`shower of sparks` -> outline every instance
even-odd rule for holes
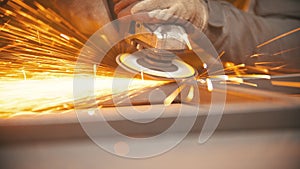
[[[234,63],[229,62],[225,62],[224,65],[224,69],[213,72],[211,72],[209,76],[206,71],[206,75],[203,74],[198,80],[199,84],[204,84],[207,86],[207,90],[209,91],[213,91],[213,85],[212,81],[216,82],[220,82],[220,84],[241,85],[241,84],[254,87],[258,87],[258,84],[252,83],[254,82],[249,82],[249,80],[257,80],[261,79],[270,80],[273,85],[276,86],[292,87],[296,88],[300,88],[298,85],[300,83],[296,82],[287,82],[275,81],[273,80],[279,77],[287,77],[288,75],[289,74],[285,74],[282,76],[276,76],[279,74],[283,74],[279,71],[283,70],[286,65],[276,66],[268,66],[273,64],[277,62],[259,62],[255,63],[255,66],[251,66],[244,64],[235,65]],[[247,73],[247,71],[254,71],[258,73],[251,74]],[[218,75],[218,74],[223,71],[224,71],[226,75]],[[299,77],[299,74],[295,73],[294,76]],[[288,68],[287,70],[284,71],[288,71]]]
[[[87,38],[63,18],[50,8],[46,8],[34,0],[31,4],[27,4],[20,0],[10,0],[4,7],[0,7],[0,19],[4,21],[0,28],[0,49],[1,53],[0,64],[0,118],[10,118],[23,115],[36,115],[51,114],[56,112],[63,113],[67,113],[74,110],[73,83],[74,70],[77,58]],[[264,79],[271,80],[272,84],[276,86],[296,87],[300,88],[299,82],[287,82],[274,80],[272,75],[277,75],[279,70],[282,70],[287,66],[279,62],[279,66],[271,66],[276,62],[257,62],[253,67],[245,64],[236,64],[229,62],[225,62],[223,70],[212,72],[208,76],[208,70],[214,65],[202,64],[205,72],[199,75],[198,81],[200,85],[206,85],[208,91],[212,92],[214,89],[213,82],[217,81],[222,84],[245,85],[257,87],[257,84],[247,81],[255,79]],[[117,105],[122,103],[122,98],[131,98],[140,94],[150,88],[158,87],[167,83],[166,81],[156,81],[144,80],[144,72],[140,71],[142,79],[134,79],[127,90],[112,91],[113,75],[113,69],[106,67],[94,65],[92,75],[95,82],[95,87],[93,93],[96,98],[96,102],[97,106],[102,107],[102,103],[111,100],[113,93],[118,93],[118,97],[121,98]],[[170,106],[173,102],[184,89],[188,89],[188,94],[185,99],[188,102],[194,99],[195,87],[184,83],[164,99],[164,106]],[[279,39],[290,35],[300,30],[300,27],[263,43],[257,47],[259,48],[269,44]],[[277,55],[298,49],[298,47],[293,49],[287,49],[274,54]],[[100,35],[109,45],[110,43],[105,35]],[[83,100],[86,96],[84,94],[75,100]],[[258,57],[266,54],[255,54],[249,57]],[[225,50],[217,58],[218,61],[225,53]],[[254,71],[258,73],[248,74],[246,71]],[[94,110],[88,111],[90,115],[95,114]],[[218,75],[223,71],[227,75]]]
[[[29,80],[25,81],[20,80],[2,81],[2,79],[0,83],[1,95],[6,96],[0,98],[0,118],[13,116],[17,116],[14,112],[21,115],[34,113],[45,114],[53,113],[58,112],[62,113],[65,112],[69,112],[74,109],[73,101],[76,100],[84,99],[86,92],[77,98],[73,98],[73,76],[65,77],[44,79],[42,80]],[[113,80],[117,80],[111,77],[103,76],[98,76],[95,80],[94,96],[97,98],[97,103],[101,104],[101,103],[111,99],[112,90],[112,86]],[[129,85],[128,91],[133,92],[137,90],[141,90],[144,88],[156,86],[162,84],[155,81],[147,81],[147,83],[140,80],[136,79]],[[119,90],[118,93],[127,92]]]
[[[87,38],[79,32],[70,24],[59,15],[52,10],[44,7],[36,1],[29,5],[19,0],[12,0],[4,7],[0,7],[0,12],[3,20],[8,19],[0,28],[0,38],[1,44],[0,49],[1,53],[0,64],[0,90],[1,94],[0,101],[0,118],[9,118],[22,115],[38,115],[56,113],[66,113],[74,110],[73,83],[74,70],[77,58],[84,43]],[[113,91],[111,91],[113,70],[110,68],[94,65],[94,74],[92,75],[95,79],[95,85],[94,94],[97,99],[97,103],[101,108],[101,103],[110,99]],[[146,88],[157,86],[164,84],[166,82],[156,81],[143,81],[136,78],[130,85],[127,93],[131,95]],[[122,91],[118,91],[122,96]],[[78,100],[83,98],[74,98]]]

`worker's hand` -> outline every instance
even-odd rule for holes
[[[119,18],[123,17],[124,16],[131,15],[131,8],[135,5],[140,1],[142,0],[113,0],[114,4],[115,4],[114,9],[114,11],[118,17]]]
[[[120,17],[131,14],[135,14],[143,12],[147,12],[149,18],[158,20],[163,21],[168,21],[173,18],[176,17],[190,22],[202,30],[206,26],[208,13],[206,3],[201,0],[144,0],[140,2],[137,0],[115,0],[116,3],[115,8],[115,13]]]

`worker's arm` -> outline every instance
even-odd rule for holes
[[[143,12],[149,12],[149,15],[153,15],[153,11],[159,11],[158,14],[153,16],[157,18],[169,18],[168,16],[158,15],[163,13],[162,11],[172,11],[170,13],[190,21],[203,31],[213,43],[218,52],[225,51],[225,55],[222,58],[223,61],[230,61],[238,64],[241,63],[253,64],[260,61],[270,61],[274,62],[278,61],[296,65],[297,68],[299,60],[298,57],[299,53],[287,53],[284,55],[275,54],[279,52],[287,49],[299,47],[299,34],[294,34],[290,37],[280,39],[262,47],[257,48],[257,46],[277,36],[294,29],[300,26],[299,22],[299,18],[295,17],[298,13],[299,1],[290,0],[286,1],[276,0],[263,0],[257,1],[257,8],[259,15],[252,13],[246,13],[236,8],[230,4],[224,1],[206,0],[208,1],[200,0],[189,1],[189,3],[194,5],[185,5],[187,0],[176,0],[178,1],[168,0],[163,1],[155,0],[145,0],[132,6],[132,4],[137,2],[139,0],[114,0],[118,2],[115,7],[115,12],[121,17],[130,13]],[[177,9],[177,11],[188,11],[187,14],[196,14],[197,21],[202,20],[200,25],[183,12],[173,12],[171,9],[175,6],[183,9]],[[206,6],[196,9],[191,7],[199,6],[200,2]],[[203,16],[208,12],[208,20]],[[259,54],[258,57],[250,57],[254,54]],[[169,13],[165,12],[165,15],[169,15]],[[208,10],[206,12],[202,10]]]
[[[223,1],[214,1],[210,0],[208,3],[209,16],[207,28],[204,31],[219,52],[225,51],[225,55],[221,58],[225,61],[229,61],[237,63],[244,63],[253,64],[260,61],[283,62],[290,64],[297,67],[299,61],[298,56],[300,51],[288,53],[281,55],[277,53],[288,49],[295,48],[300,46],[299,39],[298,41],[300,33],[294,33],[288,37],[282,38],[260,47],[258,46],[275,37],[292,30],[299,28],[300,24],[299,19],[296,18],[297,6],[299,7],[299,2],[292,3],[289,2],[291,1],[265,0],[258,1],[255,7],[256,13],[246,13]],[[280,7],[285,8],[284,10],[280,11]],[[289,14],[292,10],[295,14]],[[254,54],[258,54],[258,55],[250,57]],[[284,3],[290,3],[289,5]]]

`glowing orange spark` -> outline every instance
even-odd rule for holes
[[[258,85],[254,83],[244,82],[242,84],[254,87],[258,87]]]
[[[225,51],[222,51],[217,58],[210,66],[211,67],[213,67],[220,59],[225,53]],[[201,77],[208,73],[208,70],[205,70],[204,72],[199,75],[199,77]],[[205,63],[203,63],[203,67],[204,69],[208,69],[208,65]]]
[[[264,53],[257,53],[252,55],[249,57],[251,58],[263,56],[268,54]]]
[[[68,36],[64,34],[60,34],[60,36],[69,41],[70,39]]]
[[[141,70],[141,79],[144,80],[144,72],[145,71]]]
[[[206,80],[207,88],[209,92],[212,92],[214,88],[213,87],[212,81],[208,78]]]
[[[184,84],[180,86],[171,94],[164,100],[164,105],[166,106],[170,106],[172,103],[180,93],[183,89],[184,88],[186,87],[186,84]]]
[[[186,98],[186,102],[187,100],[189,102],[193,100],[194,96],[194,86],[191,86],[189,90],[188,94]]]
[[[300,88],[300,82],[296,82],[284,81],[272,81],[274,80],[271,81],[272,85],[278,86],[293,87]]]
[[[233,71],[238,75],[244,72],[241,72],[240,68],[245,68],[246,65],[244,64],[235,65],[235,64],[230,62],[226,62],[225,64],[225,68],[223,70],[219,70],[214,72],[209,73],[212,75],[213,75],[224,72],[229,71]]]
[[[288,32],[285,33],[278,36],[263,43],[257,46],[257,48],[260,48],[273,42],[277,40],[285,37],[292,34],[297,32],[300,31],[300,27],[298,28],[297,28]]]
[[[265,68],[257,66],[247,66],[247,69],[253,70],[264,73],[268,74],[269,72],[269,70]]]
[[[283,66],[273,67],[269,69],[271,70],[278,70],[283,68],[287,65],[281,65]]]
[[[226,52],[224,51],[223,51],[222,51],[217,58],[217,60],[221,59],[222,55],[223,57]]]
[[[276,53],[272,55],[275,56],[280,55],[286,53],[299,49],[300,49],[300,47],[296,47],[296,48],[287,49]]]

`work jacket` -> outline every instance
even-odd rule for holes
[[[247,12],[238,9],[228,2],[216,0],[208,0],[209,19],[205,33],[211,41],[219,53],[225,51],[225,55],[221,57],[223,61],[229,61],[238,64],[240,63],[255,64],[263,62],[273,62],[273,65],[285,65],[290,68],[300,67],[300,31],[297,30],[300,29],[300,0],[252,0],[252,1]]]

